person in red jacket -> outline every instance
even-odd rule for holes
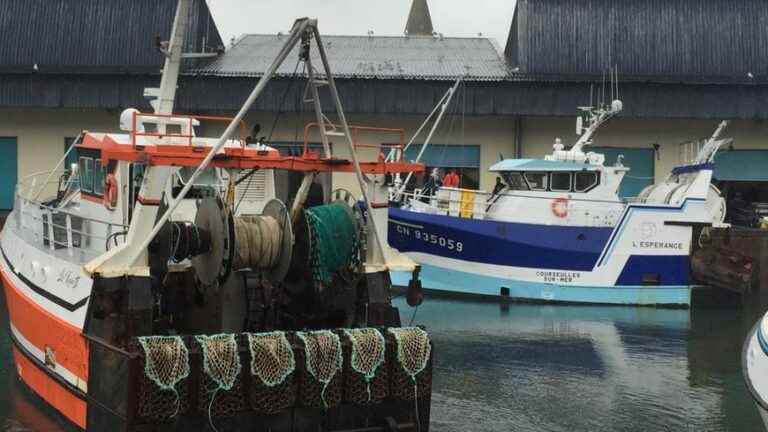
[[[444,187],[452,187],[456,188],[459,187],[460,181],[460,177],[456,174],[455,170],[451,169],[449,173],[445,175],[442,182]]]

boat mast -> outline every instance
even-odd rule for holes
[[[179,0],[177,7],[170,37],[167,42],[160,43],[159,50],[165,55],[165,63],[162,71],[160,88],[146,88],[143,95],[148,98],[156,114],[173,114],[175,96],[177,89],[178,77],[180,73],[182,60],[186,58],[205,58],[218,56],[216,52],[192,53],[184,53],[184,42],[189,26],[191,0]],[[164,127],[164,124],[159,124],[158,127]]]
[[[425,120],[405,147],[402,149],[403,153],[410,147],[415,139],[421,132],[435,112],[440,108],[440,110],[430,131],[427,136],[416,158],[413,162],[418,163],[421,159],[435,132],[440,123],[445,112],[464,77],[460,75],[456,80],[453,86],[449,88],[429,115]],[[398,202],[413,174],[412,172],[409,172],[404,181],[400,181],[399,172],[395,178],[396,185],[400,183],[394,198]],[[394,156],[394,149],[390,152],[389,156]]]
[[[287,41],[260,79],[237,114],[188,180],[177,196],[169,201],[167,210],[157,219],[157,205],[151,206],[144,206],[140,201],[136,203],[137,215],[132,220],[125,243],[90,262],[84,267],[89,274],[98,273],[107,277],[115,277],[127,274],[148,275],[147,258],[147,247],[169,219],[171,215],[185,197],[197,179],[236,131],[245,115],[270,81],[281,64],[299,42],[314,38],[318,49],[330,91],[343,132],[336,134],[345,136],[356,176],[360,185],[363,201],[367,208],[371,208],[367,190],[367,180],[363,174],[358,161],[354,143],[341,104],[316,24],[314,19],[303,18],[296,21]],[[140,193],[141,196],[156,200],[160,198],[172,167],[162,166],[148,166]],[[386,259],[385,247],[380,240],[374,216],[368,218],[368,243],[374,245],[369,251],[374,255],[365,261],[369,267],[385,265]],[[150,207],[152,212],[146,210]]]

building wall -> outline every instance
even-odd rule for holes
[[[658,158],[655,163],[655,177],[657,181],[664,179],[674,166],[679,165],[680,144],[692,140],[709,138],[720,122],[711,120],[672,120],[666,119],[646,120],[617,118],[610,121],[599,131],[594,140],[595,146],[618,147],[651,148],[655,142],[660,145]],[[540,157],[551,152],[555,137],[560,137],[565,145],[571,145],[577,140],[574,118],[554,117],[530,117],[523,120],[522,153],[523,157]],[[734,149],[768,149],[768,122],[759,120],[739,120],[731,121],[722,138],[734,138]],[[608,160],[605,162],[612,164],[616,161]]]
[[[64,137],[75,136],[83,129],[111,132],[119,131],[119,112],[28,109],[0,109],[0,136],[18,137],[18,178],[32,173],[52,169],[64,154]],[[642,120],[617,118],[605,125],[595,138],[595,145],[615,147],[649,147],[654,143],[660,144],[659,158],[655,165],[655,178],[660,181],[678,162],[679,144],[689,140],[709,137],[717,125],[717,121],[701,120]],[[463,119],[464,124],[462,141],[462,118],[446,116],[431,142],[437,144],[477,144],[481,146],[480,188],[491,191],[496,177],[486,170],[498,160],[500,154],[507,158],[515,157],[515,138],[514,117],[467,117]],[[550,152],[555,137],[560,137],[566,145],[575,142],[574,124],[575,118],[553,117],[527,117],[522,120],[522,157],[541,157]],[[768,121],[750,120],[731,121],[724,137],[733,137],[735,149],[768,149]],[[366,115],[349,113],[349,122],[354,124],[405,129],[406,141],[415,132],[424,119],[420,116]],[[303,141],[303,125],[313,120],[313,114],[308,112],[303,115],[281,114],[272,138],[281,141]],[[262,130],[260,135],[268,135],[275,117],[273,113],[253,113],[246,118],[249,125],[260,123]],[[364,143],[397,142],[398,136],[373,133],[360,136],[360,141]],[[356,183],[352,174],[341,174],[334,177],[334,187],[344,187],[357,192]],[[335,155],[346,156],[345,146],[340,137],[333,137]],[[224,127],[210,125],[205,134],[214,134]],[[309,140],[319,142],[318,134],[313,134]],[[421,143],[428,129],[414,142]],[[369,152],[361,157],[373,158],[373,154]]]
[[[514,156],[514,121],[509,117],[467,117],[463,119],[464,127],[462,140],[462,118],[458,116],[446,116],[430,142],[434,144],[461,144],[480,145],[480,189],[492,190],[496,178],[487,171],[488,167],[499,160],[499,153],[508,158]],[[425,118],[420,116],[366,115],[350,113],[347,115],[350,125],[360,125],[390,128],[404,128],[406,141],[410,140]],[[308,112],[303,116],[282,114],[273,135],[273,140],[286,141],[303,141],[303,124],[313,120],[313,113]],[[360,134],[359,142],[363,144],[395,143],[399,138],[397,134],[371,133]],[[262,128],[261,135],[268,135],[274,120],[274,114],[259,113],[248,116],[248,124],[259,123]],[[357,183],[352,175],[336,174],[334,178],[334,187],[342,187],[355,191]],[[334,154],[345,157],[348,153],[342,137],[329,137],[333,144]],[[419,144],[423,142],[431,126],[431,122],[413,143]],[[376,154],[363,151],[360,157],[371,160]],[[320,142],[319,135],[313,134],[309,141]]]
[[[52,170],[63,156],[65,137],[75,137],[84,129],[96,131],[114,132],[119,130],[119,113],[112,113],[105,111],[89,111],[34,109],[13,109],[1,108],[0,113],[0,136],[13,137],[17,138],[18,160],[18,180],[33,173]]]

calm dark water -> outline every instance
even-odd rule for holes
[[[720,310],[675,310],[646,308],[510,305],[507,309],[493,304],[428,299],[418,310],[414,323],[427,326],[436,347],[432,425],[435,431],[762,431],[761,421],[741,377],[740,354],[743,341],[759,314],[739,308]],[[410,321],[412,310],[398,300],[404,322]]]
[[[504,307],[494,304],[427,299],[417,312],[414,322],[428,327],[436,347],[432,426],[433,431],[737,431],[761,431],[760,418],[741,379],[740,352],[744,337],[757,318],[760,307],[751,312],[741,308],[678,310],[642,308],[512,305]],[[18,383],[13,370],[5,304],[0,302],[2,330],[0,338],[0,429],[7,431],[54,431],[71,430]],[[409,322],[413,310],[397,299],[405,323]]]

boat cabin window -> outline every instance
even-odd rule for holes
[[[561,192],[570,192],[571,188],[571,172],[551,172],[550,187],[552,191]]]
[[[104,186],[106,171],[102,164],[102,160],[99,158],[95,159],[91,157],[80,156],[79,160],[80,186],[82,192],[98,195],[103,195],[104,191]]]
[[[103,195],[104,191],[105,174],[105,170],[102,164],[102,159],[96,159],[94,164],[93,179],[93,192],[99,195]]]
[[[525,172],[525,178],[531,190],[536,190],[543,191],[547,190],[547,181],[548,177],[547,173],[543,172]]]
[[[79,162],[81,190],[85,192],[92,193],[93,191],[93,175],[94,163],[93,158],[87,157],[80,157]]]
[[[518,172],[503,172],[502,175],[503,178],[510,190],[526,191],[530,189],[527,184],[523,178],[522,174]]]
[[[597,185],[599,181],[599,177],[598,172],[592,171],[586,171],[582,172],[578,172],[575,174],[574,189],[577,192],[585,192],[593,188]]]

